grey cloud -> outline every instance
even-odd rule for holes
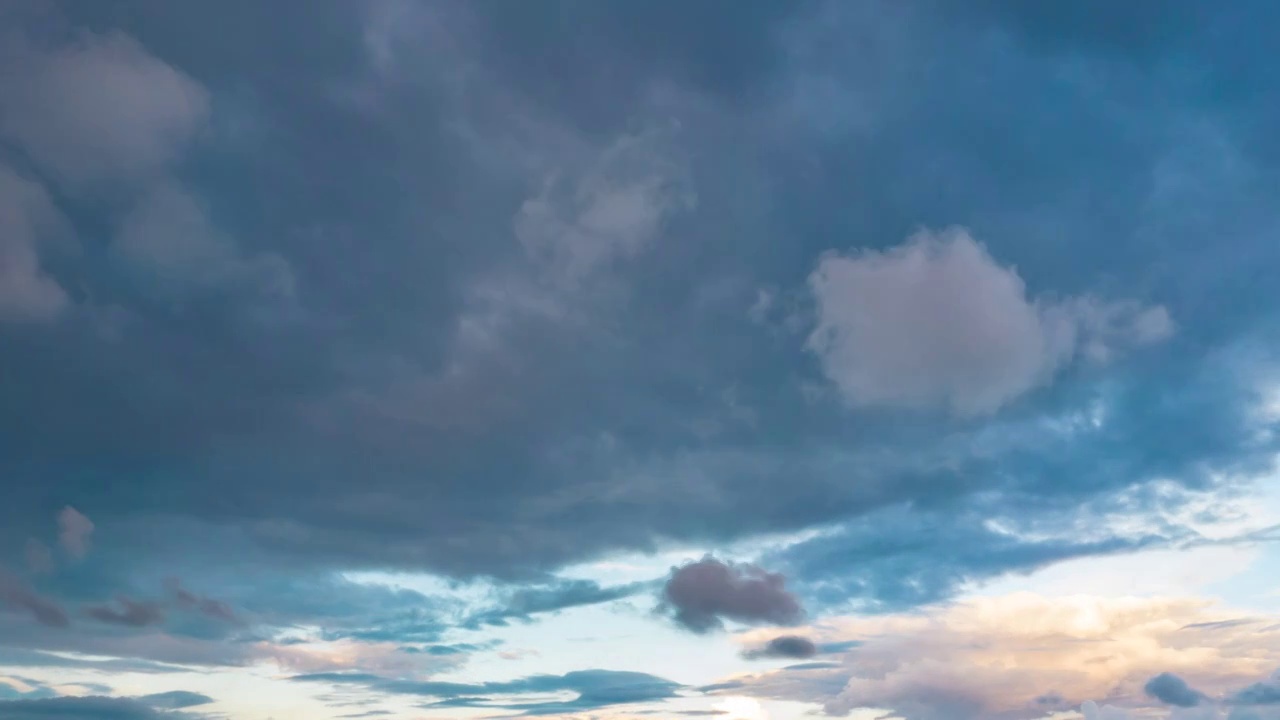
[[[903,406],[911,408],[944,408],[964,417],[989,413],[1049,380],[1072,358],[1080,344],[1099,360],[1108,356],[1114,348],[1166,339],[1173,329],[1164,307],[1145,308],[1133,302],[1106,305],[1086,298],[1054,303],[1030,299],[1024,282],[1014,269],[1002,266],[964,230],[952,229],[941,233],[921,232],[902,245],[883,252],[870,250],[844,255],[828,254],[808,280],[817,304],[817,323],[805,346],[820,359],[824,373],[854,406]]]
[[[662,132],[654,131],[620,138],[602,152],[585,171],[564,176],[558,173],[547,180],[540,194],[524,202],[514,218],[514,232],[528,254],[555,275],[558,283],[576,285],[591,273],[613,262],[637,255],[655,240],[669,216],[692,208],[696,201],[688,171],[671,151]]]
[[[1148,696],[1170,705],[1186,708],[1198,706],[1204,699],[1203,694],[1193,689],[1181,678],[1171,673],[1165,672],[1151,678],[1144,686],[1144,691]]]
[[[1185,112],[1205,119],[1202,94],[1165,65],[1139,80],[1125,64],[1085,56],[1064,64],[1021,36],[956,29],[910,3],[671,4],[565,3],[552,13],[470,4],[396,4],[405,59],[371,82],[365,4],[318,0],[301,14],[271,3],[177,4],[122,1],[64,4],[70,26],[99,30],[84,45],[98,47],[113,26],[212,91],[209,142],[152,153],[130,173],[156,173],[199,202],[218,239],[235,239],[232,265],[278,254],[293,269],[306,318],[266,328],[243,322],[217,292],[177,314],[117,265],[104,237],[136,208],[94,196],[57,197],[83,239],[84,259],[47,268],[71,293],[128,308],[114,344],[74,323],[4,329],[0,363],[18,381],[0,386],[6,486],[0,529],[13,547],[47,529],[47,511],[75,501],[111,530],[122,583],[87,596],[97,598],[173,572],[160,559],[199,564],[201,588],[270,623],[320,616],[331,633],[428,642],[444,630],[434,601],[325,593],[333,569],[402,569],[539,582],[558,566],[619,549],[646,550],[665,540],[702,548],[754,534],[854,522],[855,532],[799,548],[784,568],[792,585],[823,600],[899,606],[945,598],[964,582],[1079,555],[1142,546],[1128,539],[1043,543],[981,531],[983,520],[1018,513],[1035,520],[1158,479],[1196,487],[1270,466],[1276,449],[1253,412],[1256,372],[1229,356],[1268,353],[1273,288],[1257,270],[1275,264],[1269,156],[1243,128],[1274,126],[1254,110],[1206,118],[1245,165],[1213,162],[1172,200],[1151,190],[1157,178],[1189,175],[1218,145],[1170,131]],[[837,242],[892,247],[916,225],[966,224],[988,247],[996,270],[1026,279],[1021,304],[1057,303],[1040,292],[1158,299],[1174,311],[1165,318],[1133,308],[1063,309],[1102,341],[1074,348],[1111,364],[1080,366],[1000,414],[955,425],[926,413],[873,422],[810,391],[823,374],[795,339],[769,335],[743,315],[757,287],[802,288],[819,254]],[[532,258],[512,226],[527,201],[581,235],[595,198],[580,178],[606,178],[605,188],[658,187],[633,180],[674,171],[698,190],[696,207],[662,213],[660,223],[610,221],[601,237],[645,238],[578,263],[627,302],[605,303],[590,292],[559,304],[589,312],[593,323],[563,323],[536,309],[489,314],[490,306],[524,307],[568,251],[547,240]],[[650,167],[643,154],[614,166],[607,150],[675,119],[681,127]],[[1219,14],[1195,32],[1206,74],[1253,66],[1215,61],[1236,20]],[[294,597],[270,580],[260,592],[239,587],[249,556],[313,581]],[[1171,351],[1120,357],[1126,344],[1166,333],[1178,319]],[[965,395],[972,408],[1018,391],[1027,376],[1012,371],[990,395]],[[644,211],[682,195],[622,193]],[[730,422],[724,389],[755,421]],[[1123,505],[1134,514],[1168,502],[1153,495]],[[421,14],[446,42],[421,43]],[[1269,98],[1255,80],[1235,97]],[[1180,221],[1150,225],[1174,208]]]
[[[137,41],[121,33],[80,33],[63,45],[44,47],[9,32],[5,34],[10,43],[3,59],[5,72],[0,73],[0,91],[7,99],[0,111],[0,133],[17,141],[36,164],[59,180],[78,185],[88,182],[105,182],[159,172],[175,159],[177,152],[200,130],[209,110],[209,94],[191,79],[148,53]]]
[[[785,635],[772,638],[762,647],[748,649],[741,654],[747,659],[777,658],[806,659],[815,656],[819,651],[818,646],[811,640],[801,636]]]
[[[24,582],[4,569],[0,567],[0,600],[5,604],[27,612],[40,624],[51,627],[63,628],[70,625],[70,620],[64,609],[54,601],[37,593]]]
[[[193,609],[208,617],[231,623],[239,622],[239,618],[228,604],[219,600],[195,594],[183,587],[180,581],[175,578],[168,578],[165,585],[173,595],[179,607],[186,609]]]
[[[1240,705],[1280,705],[1280,681],[1255,683],[1230,695],[1227,702]]]
[[[530,716],[552,715],[594,710],[612,706],[671,698],[683,686],[659,677],[639,672],[600,670],[581,670],[558,675],[535,675],[504,682],[466,683],[399,681],[386,679],[366,673],[321,673],[293,676],[292,681],[344,685],[353,684],[392,694],[419,695],[440,698],[424,708],[467,707],[514,710]],[[576,693],[577,697],[570,701],[524,702],[502,697],[555,692]]]
[[[57,317],[70,302],[65,290],[43,267],[40,259],[42,246],[51,230],[59,224],[60,218],[47,193],[38,183],[19,175],[0,163],[0,320],[12,322],[45,322]]]
[[[690,630],[701,633],[722,628],[724,619],[748,623],[792,624],[803,618],[803,611],[797,598],[787,590],[785,577],[753,565],[727,563],[709,556],[673,569],[662,591],[663,602],[678,623]]]
[[[269,254],[250,256],[242,253],[231,238],[220,232],[207,216],[207,211],[196,197],[171,182],[153,187],[126,216],[111,249],[116,258],[136,279],[140,287],[147,288],[160,300],[179,303],[216,292],[276,305],[291,303],[295,294],[295,281],[290,267],[280,256]]]
[[[188,691],[178,690],[146,695],[135,698],[140,702],[161,709],[177,710],[212,703],[214,699],[204,694]]]
[[[485,625],[498,626],[505,625],[512,620],[529,621],[532,615],[609,602],[632,596],[648,587],[649,583],[640,582],[608,587],[603,587],[593,581],[579,580],[564,580],[545,586],[523,586],[501,594],[499,607],[474,612],[462,622],[462,626],[474,628]]]
[[[108,605],[96,605],[85,608],[85,614],[90,617],[101,622],[111,624],[137,628],[160,624],[164,621],[164,613],[162,607],[156,603],[140,601],[135,601],[125,597],[118,598],[119,609]]]
[[[199,716],[188,713],[158,709],[138,699],[97,696],[82,697],[63,697],[46,699],[0,702],[0,715],[7,720],[196,720]]]
[[[47,545],[33,538],[29,538],[24,549],[24,554],[28,569],[34,574],[47,574],[52,572],[55,568],[53,552]]]

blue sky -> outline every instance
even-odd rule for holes
[[[835,1],[547,2],[13,0],[0,8],[0,718],[142,720],[531,717],[920,720],[1273,720],[1280,717],[1280,507],[1275,460],[1280,447],[1280,215],[1279,88],[1269,66],[1273,3]]]

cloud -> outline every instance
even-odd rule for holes
[[[188,691],[179,690],[146,695],[135,698],[140,702],[161,709],[177,710],[212,703],[214,699],[204,694]]]
[[[226,292],[268,303],[288,303],[294,299],[295,279],[287,262],[273,254],[248,255],[242,252],[230,237],[219,231],[209,219],[206,210],[192,194],[171,183],[154,186],[125,218],[111,247],[114,255],[143,288],[149,288],[159,299],[178,303],[215,292]]]
[[[675,621],[693,632],[702,633],[722,628],[725,619],[746,623],[793,624],[801,619],[803,611],[797,598],[786,589],[786,580],[781,574],[769,572],[757,566],[727,563],[709,556],[673,569],[663,589],[662,598],[664,603],[674,614]]]
[[[819,650],[817,645],[811,640],[803,636],[785,635],[772,638],[763,646],[746,650],[741,654],[745,659],[777,658],[806,659],[815,656]]]
[[[1100,706],[1092,700],[1082,703],[1080,710],[1084,720],[1129,720],[1132,715],[1121,708],[1111,705],[1106,705]]]
[[[817,323],[805,346],[818,357],[824,372],[851,405],[943,408],[963,417],[988,414],[1051,379],[1084,345],[1092,356],[1103,358],[1116,349],[1163,340],[1172,332],[1172,323],[1163,307],[1147,308],[1130,301],[1114,305],[1084,298],[1056,302],[1028,299],[1025,283],[1014,268],[1003,267],[963,229],[950,229],[940,233],[922,232],[890,250],[826,255],[808,280],[817,306]]]
[[[41,625],[59,628],[67,627],[71,622],[64,609],[54,601],[38,594],[23,581],[0,567],[0,602],[27,612]]]
[[[528,255],[554,277],[558,285],[576,286],[591,274],[615,262],[636,256],[657,238],[669,217],[693,208],[697,202],[686,167],[666,145],[665,133],[653,132],[624,136],[605,149],[582,173],[557,173],[547,179],[540,194],[523,202],[514,219],[514,232]]]
[[[495,626],[507,625],[510,620],[530,621],[535,614],[554,612],[565,609],[610,602],[634,595],[647,587],[648,583],[632,583],[604,588],[591,580],[560,580],[547,586],[522,586],[502,594],[499,607],[474,612],[461,623],[465,627],[476,628],[484,625]]]
[[[90,539],[95,527],[91,520],[71,506],[67,506],[58,514],[59,541],[64,551],[74,559],[83,559],[88,552]]]
[[[16,140],[35,164],[58,180],[74,187],[153,175],[165,169],[203,126],[210,108],[209,94],[194,80],[148,53],[137,41],[117,31],[103,34],[81,33],[65,44],[53,46],[18,40],[5,55],[0,92],[7,100],[0,109],[0,134]],[[14,41],[12,30],[5,35]]]
[[[240,621],[230,606],[219,600],[198,595],[184,588],[179,580],[175,578],[168,578],[165,583],[166,587],[174,596],[178,606],[184,609],[193,609],[208,617],[230,623],[235,623]]]
[[[1280,678],[1274,678],[1269,682],[1262,682],[1254,683],[1245,688],[1231,694],[1228,699],[1228,703],[1240,705],[1280,705]]]
[[[85,609],[86,615],[101,622],[111,624],[137,628],[160,624],[164,621],[164,612],[159,604],[148,602],[134,601],[125,597],[118,598],[119,608],[103,605],[90,606]]]
[[[1093,700],[1133,709],[1153,677],[1171,668],[1210,695],[1224,694],[1269,671],[1280,659],[1280,645],[1274,644],[1280,625],[1221,625],[1188,630],[1184,627],[1201,622],[1217,623],[1242,617],[1203,600],[1184,598],[1109,598],[1081,595],[1054,598],[1022,593],[993,597],[981,597],[932,608],[929,612],[870,617],[829,617],[811,631],[818,643],[848,638],[862,641],[841,658],[839,667],[795,673],[773,672],[742,678],[737,686],[720,691],[823,704],[828,712],[839,714],[858,708],[885,708],[912,720],[1029,720],[1045,716],[1044,697],[1053,696],[1061,709]],[[1187,701],[1193,691],[1162,680],[1155,687],[1163,699]],[[755,631],[742,638],[748,644],[764,641],[764,631]]]
[[[197,716],[191,714],[158,709],[140,699],[89,696],[85,697],[61,697],[57,698],[0,702],[0,715],[9,720],[196,720]]]
[[[71,303],[59,282],[47,273],[41,264],[40,253],[42,245],[52,231],[56,230],[62,220],[45,190],[37,183],[0,164],[0,321],[25,323],[46,322],[55,318]]]
[[[568,672],[562,675],[535,675],[502,682],[469,683],[394,681],[366,673],[322,673],[293,676],[292,680],[299,682],[361,685],[383,693],[426,696],[440,698],[424,708],[450,708],[467,707],[521,711],[523,715],[538,716],[574,713],[627,704],[667,699],[674,696],[681,685],[647,673],[593,669]],[[576,693],[575,699],[564,701],[523,702],[518,699],[522,695],[561,692]]]
[[[33,573],[41,575],[51,573],[55,568],[53,552],[47,545],[33,538],[29,538],[24,549],[24,555],[28,569]]]
[[[1203,694],[1193,689],[1181,678],[1174,674],[1165,672],[1151,678],[1143,687],[1144,692],[1149,696],[1167,704],[1184,708],[1198,706],[1204,699]]]

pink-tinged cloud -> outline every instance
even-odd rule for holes
[[[67,506],[58,515],[59,541],[64,551],[74,558],[82,560],[89,551],[90,539],[95,527],[94,522],[71,506]]]

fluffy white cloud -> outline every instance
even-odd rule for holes
[[[73,43],[57,48],[42,48],[14,39],[0,75],[0,95],[7,99],[0,106],[0,133],[16,141],[38,167],[66,183],[101,182],[151,174],[163,169],[204,124],[209,105],[208,93],[196,82],[150,54],[134,40],[120,33],[103,35],[83,34]]]
[[[1080,351],[1099,361],[1125,347],[1163,340],[1173,331],[1173,323],[1164,307],[1147,307],[1132,301],[1109,303],[1085,297],[1053,302],[1028,298],[1026,286],[1014,268],[1002,266],[962,228],[937,233],[921,232],[891,250],[826,255],[808,280],[817,308],[817,323],[806,345],[818,357],[825,373],[852,406],[893,406],[922,409],[943,407],[960,416],[987,414],[1047,381]]]
[[[1074,596],[1056,598],[1021,593],[957,603],[930,614],[915,613],[875,617],[835,618],[802,632],[821,643],[855,640],[863,643],[844,655],[838,667],[801,672],[780,671],[749,677],[733,693],[824,703],[829,711],[843,713],[859,707],[887,708],[910,720],[1027,720],[1098,703],[1084,714],[1102,720],[1124,717],[1123,712],[1152,704],[1143,692],[1143,684],[1161,672],[1173,672],[1211,697],[1219,697],[1268,675],[1280,662],[1280,627],[1275,618],[1254,618],[1227,611],[1201,599]],[[777,631],[753,631],[739,637],[745,647],[755,647]]]
[[[39,248],[46,235],[60,223],[59,216],[49,197],[41,186],[0,165],[0,321],[19,322],[40,322],[55,318],[69,303],[67,295],[58,282],[43,270],[40,260]]]

